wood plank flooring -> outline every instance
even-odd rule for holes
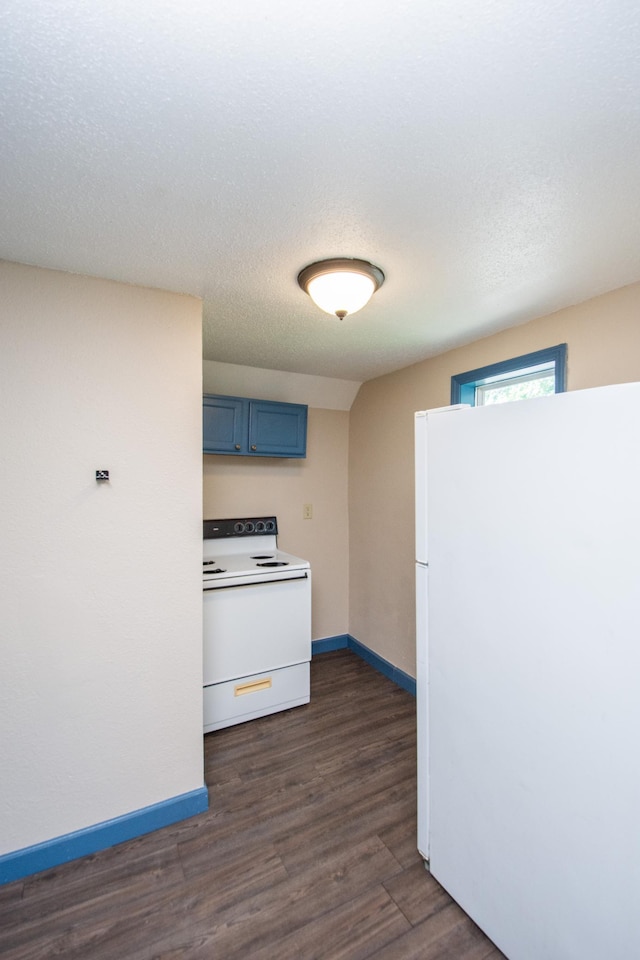
[[[193,819],[0,888],[0,957],[4,960],[32,960],[59,957],[75,960],[467,960],[499,960],[504,957],[425,870],[415,846],[415,699],[347,650],[317,656],[312,663],[311,704],[205,736],[205,766],[211,809]]]

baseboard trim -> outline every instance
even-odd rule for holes
[[[0,856],[0,884],[4,884],[90,854],[198,814],[208,809],[208,791],[204,786],[195,790],[126,814],[41,843]]]
[[[312,642],[312,656],[337,650],[349,648],[349,636],[346,634],[341,635],[314,640]]]
[[[414,696],[416,695],[416,680],[408,674],[386,660],[349,634],[344,634],[333,637],[324,638],[312,641],[312,656],[341,649],[350,649],[375,669],[390,679],[399,686]]]

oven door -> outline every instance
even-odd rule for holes
[[[203,666],[205,686],[232,680],[310,660],[311,656],[311,585],[310,570],[280,574],[259,582],[246,582],[247,578],[237,578],[214,586],[204,584],[204,623]]]

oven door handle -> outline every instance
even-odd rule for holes
[[[308,571],[287,576],[282,576],[266,579],[243,578],[240,582],[232,582],[218,581],[214,584],[208,585],[203,585],[203,592],[207,592],[217,590],[223,590],[234,589],[238,587],[260,586],[270,584],[292,582],[308,579]]]

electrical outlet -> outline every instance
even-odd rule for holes
[[[306,503],[308,504],[303,504],[303,519],[308,520],[312,519],[313,511],[312,504]]]

